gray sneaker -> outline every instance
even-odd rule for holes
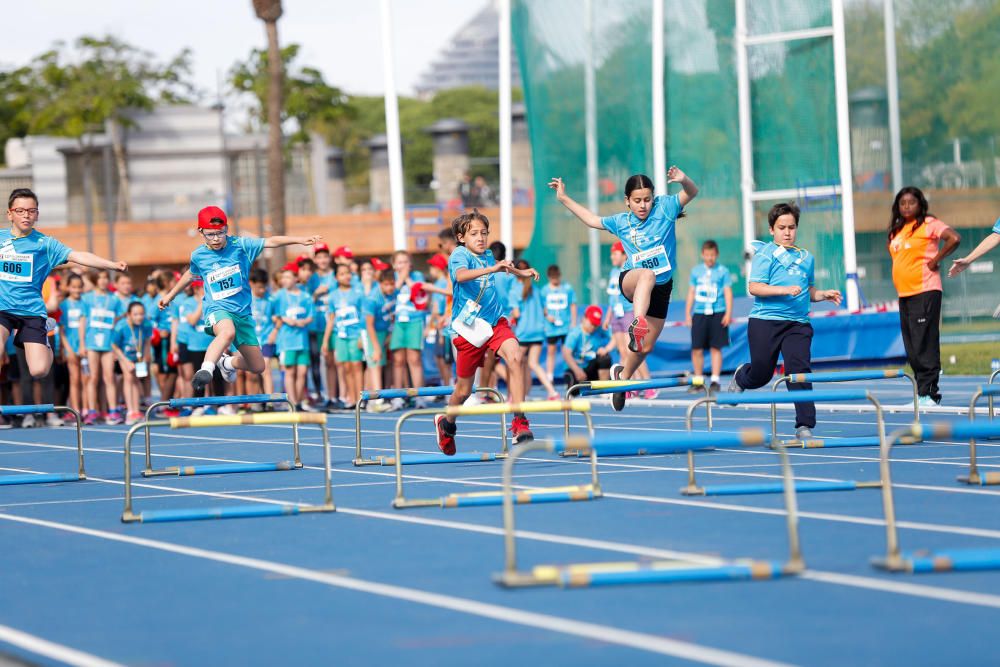
[[[810,428],[805,426],[801,426],[796,429],[796,441],[804,442],[813,438],[813,434]]]
[[[745,363],[739,365],[733,375],[729,383],[727,388],[727,392],[734,393],[739,393],[745,390],[737,382],[736,378],[741,369],[746,365]]]
[[[624,407],[626,398],[625,392],[620,392],[612,394],[612,406],[615,411],[622,411]],[[612,380],[620,380],[620,377],[625,367],[619,363],[612,366],[610,374]]]

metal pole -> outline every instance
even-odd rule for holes
[[[512,153],[511,82],[511,0],[499,0],[498,6],[499,64],[499,172],[500,240],[506,247],[508,257],[513,258],[514,254],[512,208],[513,204],[512,189],[512,166],[511,157]]]
[[[394,74],[394,66],[392,36],[392,22],[390,0],[380,0],[381,37],[382,45],[384,98],[388,152],[390,191],[390,203],[392,216],[393,238],[394,249],[406,250],[406,222],[403,180],[403,171],[397,95]]]
[[[599,208],[598,193],[598,149],[596,137],[597,129],[595,71],[595,63],[593,25],[594,21],[593,10],[593,0],[585,0],[584,22],[586,35],[585,60],[585,127],[587,183],[587,205],[592,212],[597,213]],[[590,303],[600,303],[599,281],[601,268],[600,259],[600,241],[599,230],[588,227],[590,281],[589,285]]]
[[[832,0],[832,17],[835,87],[839,168],[841,186],[843,247],[846,284],[846,306],[849,311],[857,310],[860,305],[860,294],[858,285],[853,194],[853,170],[852,166],[848,98],[844,14],[843,0]]]
[[[892,191],[897,192],[903,187],[902,172],[901,143],[897,59],[895,32],[894,0],[884,0],[884,24],[885,40],[889,135],[892,183]]]
[[[747,35],[746,0],[736,0],[735,13],[735,53],[738,90],[738,117],[740,156],[741,213],[744,247],[745,253],[749,256],[752,242],[756,235],[752,196],[754,185],[753,146],[749,72],[747,50],[745,42]],[[750,267],[751,261],[748,257],[745,261],[745,283],[749,283]]]
[[[115,229],[115,220],[117,213],[111,180],[113,176],[111,150],[110,146],[105,146],[102,152],[102,171],[104,183],[105,212],[106,216],[109,249],[108,256],[112,258],[116,257]]]
[[[665,146],[666,140],[665,113],[664,68],[664,0],[653,0],[652,7],[652,86],[652,112],[653,174],[652,180],[655,185],[659,179],[663,179],[660,183],[662,192],[666,190],[666,155]]]

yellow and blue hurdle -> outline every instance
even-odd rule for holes
[[[267,462],[263,463],[242,463],[214,464],[191,466],[170,466],[159,469],[152,468],[151,438],[149,428],[145,428],[145,466],[142,472],[143,477],[166,476],[185,476],[215,474],[282,471],[302,468],[298,427],[298,423],[292,421],[292,461]],[[285,393],[268,394],[180,398],[157,402],[150,405],[145,414],[145,423],[150,424],[154,421],[152,417],[155,410],[162,407],[177,409],[230,405],[284,403],[288,406],[289,412],[295,413],[295,407]]]
[[[394,439],[395,453],[394,461],[395,469],[396,494],[392,504],[395,509],[404,509],[422,507],[439,507],[446,508],[499,505],[503,502],[503,495],[501,491],[468,493],[456,493],[436,498],[408,499],[404,493],[401,450],[402,446],[402,428],[406,421],[414,417],[441,414],[457,417],[512,414],[521,412],[528,414],[572,411],[584,414],[592,433],[592,426],[589,413],[591,406],[589,401],[579,399],[570,401],[539,401],[514,404],[501,403],[471,406],[453,406],[412,410],[403,413],[396,422]],[[598,476],[596,454],[591,456],[591,483],[586,485],[542,488],[519,491],[516,495],[514,502],[523,503],[564,502],[586,500],[600,497],[601,493]],[[448,460],[455,460],[456,457],[436,456]]]
[[[67,406],[56,406],[52,404],[37,404],[35,405],[12,405],[0,406],[0,415],[7,416],[35,414],[42,414],[52,412],[67,412],[73,415],[76,425],[77,455],[77,471],[73,473],[13,474],[0,476],[0,485],[17,485],[68,482],[86,480],[82,431],[82,420],[80,414],[72,408]]]
[[[354,466],[380,465],[384,466],[395,465],[396,457],[376,456],[368,459],[363,455],[361,437],[361,415],[363,402],[380,399],[443,397],[451,396],[454,392],[454,386],[440,386],[419,388],[387,389],[375,391],[362,390],[355,408],[355,454],[353,462]],[[500,413],[501,449],[499,453],[466,453],[448,457],[441,455],[407,455],[402,458],[402,465],[420,465],[446,463],[490,461],[505,457],[508,451],[508,445],[505,413]],[[499,404],[506,400],[498,390],[490,387],[478,387],[473,389],[473,393],[482,393],[492,395]]]
[[[239,415],[222,415],[174,418],[136,423],[126,434],[124,448],[124,469],[125,503],[121,521],[127,523],[145,523],[293,515],[312,512],[335,512],[332,496],[332,467],[326,414],[285,412],[280,413],[262,413]],[[292,425],[315,424],[322,430],[324,465],[324,501],[318,505],[294,504],[255,504],[172,510],[151,510],[135,513],[132,500],[131,443],[135,434],[141,430],[164,426],[174,429],[198,427],[226,427],[244,425],[269,425],[274,424]]]
[[[977,446],[975,436],[969,436],[969,471],[967,475],[957,477],[958,481],[966,484],[986,486],[993,485],[1000,485],[1000,472],[988,472],[984,474],[980,474],[977,463]],[[989,402],[990,418],[992,422],[993,398],[1000,395],[1000,385],[992,384],[994,378],[999,371],[991,375],[989,384],[978,387],[970,400],[968,415],[970,423],[975,422],[975,413],[977,402],[985,396]]]
[[[802,402],[869,401],[874,405],[878,432],[876,443],[884,447],[885,429],[881,403],[865,389],[849,389],[844,390],[801,390],[782,392],[724,393],[709,397],[700,398],[691,404],[687,410],[686,421],[688,431],[692,430],[694,413],[703,403],[710,414],[712,405],[729,406],[753,404],[762,405],[770,404],[772,408],[772,434],[770,444],[772,448],[792,446],[773,435],[776,427],[775,404],[792,404]],[[783,483],[759,483],[698,486],[696,479],[694,450],[688,450],[688,484],[680,491],[684,495],[714,496],[782,493]],[[869,481],[800,481],[795,483],[796,492],[849,491],[865,488],[879,488],[885,483],[884,479]]]
[[[913,424],[892,434],[880,454],[881,475],[884,481],[882,488],[883,507],[886,527],[887,551],[885,556],[871,559],[875,567],[893,572],[917,573],[994,570],[1000,569],[1000,549],[952,549],[933,552],[924,551],[902,552],[899,543],[890,470],[890,450],[895,441],[904,436],[922,439],[946,439],[969,440],[976,438],[990,438],[1000,436],[1000,422],[939,422],[928,425]]]
[[[741,560],[709,565],[681,560],[580,563],[561,565],[539,565],[527,570],[518,570],[514,513],[516,494],[513,488],[513,469],[518,459],[531,452],[578,453],[593,456],[633,456],[637,446],[651,454],[667,454],[707,450],[716,447],[748,447],[766,445],[767,437],[763,429],[745,428],[734,433],[634,434],[602,433],[589,438],[579,436],[553,441],[536,441],[517,446],[505,462],[503,474],[503,506],[505,563],[504,570],[494,576],[495,583],[504,587],[515,588],[539,586],[586,587],[631,584],[753,580],[773,579],[801,573],[805,568],[800,546],[794,481],[785,449],[779,444],[777,449],[782,459],[783,485],[789,546],[788,561]]]

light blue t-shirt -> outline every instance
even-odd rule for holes
[[[462,269],[481,269],[496,265],[492,252],[488,249],[481,255],[474,254],[464,246],[458,246],[449,259],[449,272],[453,287],[453,298],[452,321],[458,321],[462,315],[467,304],[474,303],[482,290],[482,296],[479,300],[479,311],[474,316],[480,318],[494,326],[504,314],[498,291],[494,273],[490,273],[473,280],[458,282],[457,272]]]
[[[609,273],[608,282],[606,292],[608,296],[608,311],[615,318],[619,318],[624,317],[626,313],[630,308],[628,304],[622,295],[619,284],[619,277],[622,271],[621,267],[612,267]]]
[[[82,298],[76,300],[68,298],[60,303],[59,308],[61,314],[59,323],[65,332],[65,342],[74,352],[79,353],[81,340],[80,319],[86,317],[89,321],[88,307],[86,302]]]
[[[189,350],[197,352],[205,351],[215,338],[211,335],[204,332],[204,309],[202,309],[202,317],[195,325],[191,325],[186,318],[198,310],[202,300],[193,295],[189,297],[185,295],[184,300],[178,304],[178,316],[180,317],[178,341],[185,343]],[[182,330],[185,336],[182,341],[181,334]]]
[[[112,343],[118,347],[129,360],[135,362],[139,360],[139,355],[144,349],[145,344],[150,340],[153,327],[149,322],[144,320],[143,324],[134,328],[126,319],[122,319],[116,326],[112,335]]]
[[[376,286],[371,291],[363,303],[363,316],[373,316],[374,328],[376,332],[385,332],[389,330],[394,314],[396,302],[394,293],[388,296],[383,294],[380,287]]]
[[[103,352],[111,351],[111,339],[115,324],[119,316],[125,313],[121,299],[110,293],[99,294],[93,291],[83,295],[83,301],[87,304],[88,317],[85,335],[85,342],[88,349]]]
[[[333,335],[340,339],[353,340],[358,338],[363,328],[362,318],[365,298],[360,287],[352,287],[346,290],[342,290],[338,286],[329,299],[330,307],[334,314],[334,331]]]
[[[511,310],[509,299],[509,295],[512,289],[515,285],[519,285],[516,276],[506,272],[494,274],[498,292],[498,299],[500,300],[502,311],[504,317],[509,317]]]
[[[797,248],[785,248],[772,242],[759,249],[753,257],[749,281],[767,284],[773,286],[800,286],[801,292],[796,296],[785,295],[766,297],[755,297],[754,305],[749,316],[756,319],[807,322],[810,300],[809,289],[814,283],[814,258],[808,251]]]
[[[205,302],[203,315],[206,320],[214,312],[223,311],[249,319],[251,315],[251,293],[247,277],[253,263],[264,249],[265,239],[228,236],[226,246],[218,251],[212,250],[205,244],[192,251],[189,270],[193,276],[202,277],[205,285]]]
[[[438,315],[442,316],[446,313],[447,301],[447,295],[435,293],[431,295],[431,303],[433,312]],[[434,282],[434,286],[440,289],[447,290],[449,289],[449,284],[447,279],[443,277]],[[499,286],[499,280],[497,282]]]
[[[251,309],[255,327],[255,332],[261,345],[267,344],[268,339],[272,333],[275,326],[273,318],[275,314],[273,296],[266,294],[262,297],[251,296]]]
[[[692,268],[689,285],[694,288],[694,302],[692,310],[693,314],[709,315],[725,312],[725,303],[724,288],[731,286],[731,275],[727,267],[718,263],[710,269],[703,263]]]
[[[610,335],[606,329],[599,327],[595,327],[594,331],[588,334],[583,331],[582,326],[577,326],[567,336],[564,346],[569,349],[572,357],[578,364],[585,365],[596,358],[598,350],[610,343]]]
[[[572,325],[571,318],[571,307],[575,302],[575,292],[572,286],[562,281],[557,287],[547,284],[541,288],[540,292],[546,315],[552,317],[556,321],[550,321],[547,316],[544,323],[544,332],[547,337],[556,336],[564,336],[568,334]]]
[[[682,210],[678,195],[662,195],[655,198],[650,212],[645,221],[641,221],[630,211],[602,218],[601,222],[604,228],[621,240],[627,257],[622,269],[647,268],[655,271],[657,284],[665,284],[672,278],[673,270],[676,265],[676,246],[675,223]]]
[[[995,233],[1000,234],[1000,218],[998,218],[994,225],[991,232]]]
[[[412,321],[423,323],[427,314],[427,310],[417,310],[411,299],[411,285],[405,284],[397,291],[396,298],[396,306],[395,311],[397,323],[404,323]],[[416,282],[424,282],[424,277],[422,273],[418,271],[411,271],[410,276],[411,281]]]
[[[539,343],[543,341],[545,336],[544,329],[544,317],[541,298],[539,290],[533,287],[527,297],[523,297],[523,286],[519,281],[510,289],[509,298],[512,310],[518,310],[518,318],[515,330],[515,334],[519,342],[523,344],[532,343]]]
[[[322,275],[317,272],[312,274],[306,283],[302,288],[311,295],[313,295],[315,316],[313,322],[310,326],[310,330],[322,334],[325,330],[327,315],[329,311],[329,302],[330,296],[338,287],[335,276],[335,271],[330,271],[327,275]],[[313,294],[324,285],[328,288],[326,293],[317,297]]]
[[[284,289],[277,291],[274,301],[275,314],[279,317],[285,317],[300,320],[315,316],[312,298],[302,290],[292,294]],[[279,330],[276,342],[279,353],[285,351],[309,350],[309,325],[301,326],[294,326],[283,322]]]
[[[43,283],[55,267],[66,262],[72,250],[60,242],[33,229],[27,236],[15,238],[9,228],[0,230],[0,311],[21,316],[47,317],[47,310],[41,294]]]
[[[158,330],[169,331],[170,327],[170,314],[169,309],[160,310],[158,305],[160,296],[156,295],[151,296],[145,293],[140,300],[144,305],[146,314],[146,321]]]

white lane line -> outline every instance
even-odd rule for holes
[[[119,663],[113,662],[99,657],[61,644],[55,643],[5,625],[0,625],[0,641],[20,648],[35,654],[76,667],[124,667]]]
[[[443,594],[313,570],[292,565],[234,554],[119,534],[50,521],[0,514],[0,519],[28,524],[200,559],[222,563],[372,595],[400,600],[535,629],[542,629],[582,638],[591,641],[595,640],[706,664],[727,667],[781,667],[787,664],[655,635],[626,630],[620,628],[545,614]]]

